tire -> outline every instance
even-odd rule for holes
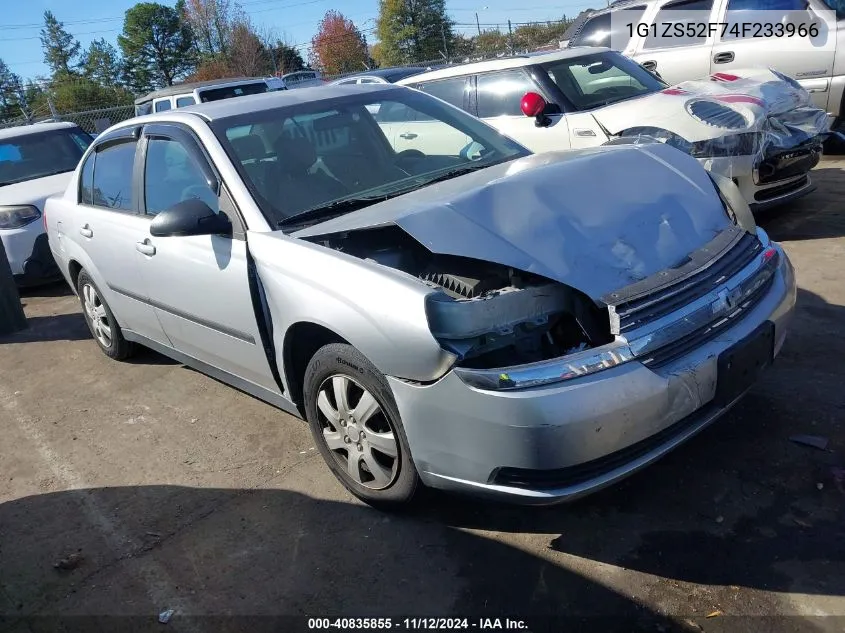
[[[105,355],[115,360],[123,360],[130,357],[136,350],[135,344],[126,340],[113,314],[96,285],[84,269],[79,275],[77,282],[77,290],[85,319],[94,340]]]
[[[347,344],[329,344],[319,349],[309,361],[303,381],[306,416],[316,445],[331,471],[352,494],[370,505],[384,509],[396,509],[408,505],[421,484],[411,456],[396,404],[386,379],[358,350]],[[338,407],[338,392],[343,400]]]

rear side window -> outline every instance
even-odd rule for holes
[[[677,25],[688,24],[698,24],[701,20],[701,12],[710,12],[713,5],[713,0],[684,0],[680,2],[674,2],[664,5],[657,14],[654,21],[658,24],[657,33],[652,32],[643,44],[643,49],[671,48],[705,44],[708,35],[702,29],[694,28],[692,37],[663,37],[662,33],[664,29],[659,25],[672,23]]]
[[[503,116],[523,116],[521,109],[521,98],[528,92],[537,91],[537,87],[529,76],[522,70],[483,74],[477,77],[477,105],[479,118],[485,118]]]
[[[93,171],[93,179],[92,204],[95,206],[124,211],[133,211],[132,196],[132,181],[136,142],[132,140],[106,146],[96,152]]]
[[[464,96],[466,89],[467,82],[465,77],[454,78],[418,84],[415,87],[420,90],[460,108],[464,109]]]
[[[269,91],[267,83],[263,81],[255,83],[236,86],[228,86],[200,91],[199,96],[202,103],[220,100],[242,96],[265,93]]]
[[[177,98],[176,103],[176,107],[178,108],[190,106],[197,104],[193,96],[186,96]]]
[[[605,13],[587,20],[582,27],[575,35],[570,42],[570,46],[581,46],[608,47],[620,51],[625,49],[631,38],[632,29],[629,24],[633,25],[633,30],[641,20],[646,8],[645,6],[636,6],[634,7],[627,7],[623,10]]]

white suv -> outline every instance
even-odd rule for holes
[[[279,84],[277,79],[247,78],[221,79],[197,82],[178,84],[157,90],[137,99],[135,103],[135,112],[137,116],[195,105],[195,104],[254,94],[286,89],[284,83]]]
[[[813,188],[808,172],[817,164],[830,122],[827,113],[811,105],[808,94],[793,80],[766,69],[753,69],[686,82],[672,88],[626,56],[604,48],[580,47],[536,55],[529,55],[454,66],[413,76],[397,83],[419,89],[469,112],[535,152],[592,147],[604,144],[661,140],[696,157],[708,171],[732,179],[753,211],[761,210],[809,193]],[[402,149],[426,151],[430,126],[424,121],[401,120],[400,113],[378,113],[382,123],[389,122],[395,136],[402,141]]]
[[[624,0],[592,14],[569,39],[570,46],[598,46],[616,48],[672,84],[718,72],[733,73],[735,69],[759,66],[771,67],[795,79],[810,93],[815,104],[841,119],[844,115],[842,106],[845,95],[845,4],[840,0]],[[654,26],[685,19],[709,17],[709,23],[730,24],[737,22],[754,22],[754,11],[780,12],[797,24],[817,24],[816,35],[811,37],[758,37],[751,28],[733,33],[721,28],[693,33],[696,37],[670,38],[661,36],[662,28],[656,34]],[[629,28],[629,22],[647,26]],[[618,15],[624,10],[624,20]]]
[[[71,122],[56,123],[43,123],[0,130],[0,236],[16,282],[20,285],[30,285],[58,278],[60,274],[51,253],[41,219],[46,197],[64,192],[80,159],[93,138]]]

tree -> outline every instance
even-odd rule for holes
[[[365,38],[351,20],[344,17],[339,11],[329,10],[319,24],[317,32],[311,42],[311,62],[327,75],[334,75],[366,69],[369,58],[367,44]]]
[[[307,66],[300,52],[295,48],[281,41],[277,41],[276,44],[269,49],[270,59],[275,74],[281,75],[302,70]]]
[[[215,56],[228,54],[234,33],[235,26],[245,17],[237,5],[227,0],[186,0],[182,9],[182,16],[193,32],[197,49],[201,56],[206,59]]]
[[[452,24],[446,13],[445,0],[379,0],[379,16],[377,22],[377,32],[381,45],[379,49],[379,62],[383,65],[397,65],[434,60],[449,56],[449,46],[453,38]]]
[[[82,55],[81,69],[84,77],[95,82],[107,87],[116,87],[121,84],[122,64],[118,51],[102,37],[101,39],[92,41],[88,48]]]
[[[126,62],[125,79],[131,88],[139,92],[146,92],[153,88],[172,84],[177,79],[189,73],[195,66],[195,53],[192,33],[189,27],[180,18],[183,8],[181,0],[175,8],[149,2],[139,3],[126,11],[123,32],[118,38],[118,43]]]
[[[11,120],[19,118],[28,114],[27,104],[25,96],[25,91],[20,77],[11,71],[3,60],[0,58],[0,120]]]
[[[228,57],[229,65],[236,75],[245,76],[261,76],[271,74],[273,71],[270,53],[261,38],[256,32],[248,20],[243,20],[233,26],[232,31]]]
[[[529,52],[552,43],[556,45],[558,41],[562,39],[564,34],[571,22],[564,17],[562,20],[553,22],[525,24],[517,27],[513,33],[515,49]]]
[[[495,30],[485,30],[473,39],[474,47],[474,54],[480,57],[488,58],[507,53],[508,51],[508,37],[500,32]]]
[[[74,75],[74,61],[80,50],[80,43],[69,33],[64,28],[63,23],[59,22],[52,12],[48,10],[44,12],[45,27],[40,31],[40,38],[44,54],[44,62],[51,70],[54,78],[66,77]]]

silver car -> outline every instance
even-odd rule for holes
[[[478,120],[432,96],[396,86],[355,86],[287,91],[210,103],[122,122],[100,136],[85,154],[65,194],[48,201],[46,215],[50,245],[62,272],[78,295],[95,341],[110,358],[125,359],[137,344],[150,347],[307,420],[321,454],[338,479],[357,497],[385,507],[408,502],[420,484],[536,504],[567,500],[601,488],[649,464],[712,422],[742,396],[781,348],[797,293],[792,268],[782,249],[759,228],[730,180],[713,181],[694,159],[662,143],[534,155]],[[421,151],[398,150],[391,123],[399,112],[429,125],[440,144]]]

